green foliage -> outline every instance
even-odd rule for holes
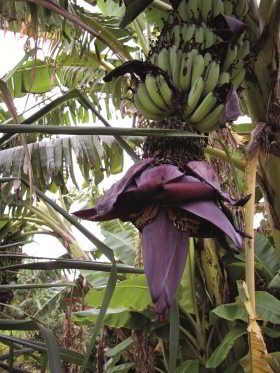
[[[121,171],[123,167],[123,151],[117,143],[112,139],[105,137],[100,141],[100,137],[94,136],[73,136],[68,137],[52,139],[38,143],[28,144],[28,147],[34,172],[34,180],[41,190],[46,190],[53,182],[58,186],[63,186],[67,181],[70,176],[72,183],[77,184],[74,168],[77,161],[84,179],[87,180],[93,175],[96,186],[104,179],[104,174],[101,170],[103,161],[106,165],[106,171],[107,175],[114,174]],[[0,151],[0,173],[5,172],[12,176],[24,175],[24,171],[25,159],[22,147],[16,147]]]
[[[37,59],[36,61],[30,61],[23,64],[20,69],[17,70],[8,81],[8,86],[10,90],[15,98],[23,97],[27,93],[41,94],[49,91],[53,88],[54,84],[52,81],[52,69],[51,65],[41,60]]]
[[[175,373],[186,373],[190,372],[197,373],[199,372],[199,362],[196,360],[187,360],[189,361],[185,361],[181,366],[176,369]]]
[[[280,320],[280,301],[272,295],[266,292],[262,291],[256,291],[256,311],[259,319],[263,321],[269,321],[275,324],[278,324]],[[227,320],[233,321],[238,319],[242,320],[246,322],[248,317],[247,312],[243,304],[237,301],[234,303],[228,304],[224,304],[212,310],[211,313]],[[212,316],[212,322],[215,320],[214,316]]]
[[[151,300],[148,288],[146,277],[144,275],[140,275],[133,278],[126,280],[122,281],[116,285],[116,288],[113,296],[110,302],[110,308],[117,309],[121,307],[140,312],[144,310],[151,304]],[[85,299],[85,303],[89,306],[96,308],[100,308],[101,301],[104,295],[104,290],[96,290],[94,289],[89,291]]]
[[[105,238],[104,243],[112,249],[117,257],[125,264],[133,266],[135,262],[135,248],[137,233],[134,227],[129,223],[124,223],[119,220],[113,220],[115,221],[104,222],[100,225],[102,226],[101,232]]]
[[[155,318],[155,313],[148,314],[150,313],[144,312],[140,313],[134,312],[124,308],[113,308],[115,309],[108,308],[105,316],[103,322],[106,325],[113,328],[125,328],[135,330],[142,330],[148,328],[151,316]],[[90,326],[96,323],[97,317],[99,313],[99,309],[90,309],[92,310],[82,311],[76,312],[73,318],[73,322],[74,322],[81,326]]]
[[[209,368],[215,368],[219,366],[227,356],[229,352],[238,339],[239,338],[243,335],[247,333],[247,331],[245,327],[243,328],[237,328],[233,329],[225,336],[223,340],[217,348],[210,357],[206,363],[206,367]]]
[[[134,266],[139,241],[137,230],[130,224],[118,221],[104,222],[100,225],[104,241],[100,241],[90,232],[81,226],[63,209],[43,211],[42,205],[28,208],[29,200],[26,187],[19,188],[19,181],[7,182],[0,182],[0,211],[6,215],[0,215],[0,246],[7,257],[1,256],[1,277],[0,292],[14,291],[13,306],[19,307],[21,320],[16,320],[16,310],[7,304],[2,313],[7,319],[0,319],[0,328],[7,332],[17,330],[13,336],[2,334],[0,340],[8,346],[13,345],[9,352],[21,356],[27,353],[24,348],[30,349],[32,361],[36,360],[43,372],[47,354],[51,373],[60,371],[61,360],[79,366],[86,365],[102,323],[115,332],[115,328],[124,328],[126,334],[133,330],[144,331],[161,340],[156,363],[159,372],[168,367],[176,373],[199,372],[210,368],[213,372],[238,373],[243,372],[238,359],[246,354],[246,325],[248,315],[243,303],[239,301],[217,305],[211,303],[198,253],[201,248],[196,241],[189,251],[189,259],[185,269],[177,296],[180,312],[173,312],[160,324],[154,310],[144,274],[131,277],[128,267],[116,265],[115,257],[127,266]],[[64,2],[46,2],[46,8],[21,1],[0,3],[0,13],[6,27],[34,36],[34,32],[49,40],[50,54],[42,60],[32,50],[3,78],[14,98],[28,98],[30,93],[39,97],[57,87],[63,90],[75,89],[46,105],[49,95],[33,108],[37,112],[26,120],[24,112],[19,118],[23,125],[35,122],[39,125],[74,126],[78,124],[86,125],[95,120],[98,113],[105,109],[110,120],[114,115],[111,104],[124,115],[132,117],[134,110],[126,76],[104,85],[103,78],[106,73],[126,60],[143,59],[143,49],[153,42],[171,8],[169,1],[128,1],[120,5],[118,1],[108,0],[87,1],[92,5],[90,12],[70,0],[66,10]],[[124,165],[123,142],[121,146],[111,137],[98,135],[57,137],[40,134],[30,134],[25,136],[33,171],[33,182],[42,192],[36,192],[39,198],[45,199],[43,191],[67,193],[69,181],[78,187],[76,162],[84,179],[84,188],[80,194],[72,193],[66,197],[68,211],[73,201],[94,203],[99,191],[92,192],[90,185],[93,179],[96,186],[106,177],[120,173]],[[276,69],[273,54],[274,32],[278,2],[262,0],[260,4],[260,18],[267,24],[257,56],[250,56],[250,61],[257,61],[246,78],[251,80],[241,87],[244,111],[257,121],[271,120],[265,103],[273,92],[271,68]],[[268,341],[273,340],[275,349],[279,349],[279,332],[275,326],[280,323],[280,304],[278,291],[280,284],[279,243],[257,232],[255,266],[262,291],[256,291],[257,316]],[[81,260],[31,263],[31,259],[15,256],[33,235],[47,229],[47,234],[55,234],[68,249],[75,241],[70,228],[72,223],[96,245],[95,259],[105,254],[111,263],[98,263]],[[50,324],[57,334],[62,321],[61,315],[68,311],[77,325],[86,328],[94,326],[91,337],[86,355],[57,345],[54,335],[46,326]],[[28,178],[28,155],[13,135],[0,137],[0,173],[2,177],[11,176]],[[107,362],[104,373],[133,372],[136,364],[123,358],[134,346],[133,338],[129,337],[105,352]],[[231,166],[231,175],[222,175],[224,182],[230,182],[236,164],[239,169],[235,176],[235,182],[243,191],[244,152],[243,145],[232,150],[226,134],[226,143],[223,147],[223,157]],[[276,197],[273,213],[277,216],[278,174],[278,157],[267,158],[270,174],[260,168],[259,183]],[[61,268],[76,268],[84,277],[85,286],[79,294],[76,287],[69,293],[64,289],[55,290],[51,286],[62,278]],[[226,256],[224,262],[232,285],[231,300],[235,290],[235,280],[244,277],[244,255]],[[249,24],[250,42],[258,39],[258,31],[250,10],[244,21]],[[249,137],[256,124],[245,123],[235,126],[235,133]],[[0,107],[0,122],[9,125],[12,114]],[[279,352],[271,352],[271,364],[276,371],[279,367]],[[272,137],[275,126],[266,142],[268,154],[278,140]],[[77,88],[86,94],[90,106],[80,95],[72,94]],[[73,308],[68,309],[64,301],[65,293],[70,297]],[[34,340],[39,329],[45,341]],[[13,369],[0,362],[0,369]],[[142,138],[137,151],[142,154]],[[45,285],[43,291],[34,289]],[[17,345],[25,347],[16,352]],[[121,30],[119,24],[128,26]],[[23,315],[22,310],[33,317]],[[168,339],[170,349],[166,351]],[[85,299],[83,295],[89,289]]]

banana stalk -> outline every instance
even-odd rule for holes
[[[254,247],[254,233],[253,222],[255,211],[255,200],[256,178],[256,174],[258,158],[258,153],[255,153],[252,158],[248,159],[246,164],[245,175],[245,194],[252,195],[250,199],[247,203],[245,207],[245,232],[251,236],[251,239],[245,238],[245,259],[246,281],[248,288],[250,299],[252,306],[254,316],[256,316],[255,305],[255,277],[254,258],[255,254]]]
[[[278,256],[278,261],[280,262],[280,198],[279,192],[280,174],[280,160],[279,156],[269,153],[264,149],[259,152],[259,156],[260,178],[262,180],[261,187],[264,196],[265,202],[265,207],[272,232],[275,244],[275,248],[277,252]]]
[[[265,358],[260,359],[260,356],[267,356],[267,351],[260,327],[257,323],[255,292],[255,269],[254,265],[255,261],[254,240],[254,231],[253,224],[255,209],[255,200],[256,178],[258,159],[258,149],[247,161],[245,176],[245,194],[251,194],[251,198],[247,203],[245,207],[245,230],[247,234],[251,235],[251,239],[245,238],[245,272],[246,284],[239,285],[240,293],[244,300],[244,304],[248,313],[248,320],[249,358],[250,371],[256,373],[260,371],[269,373],[273,373]],[[256,352],[257,349],[258,355]]]
[[[258,158],[260,175],[260,184],[265,200],[265,205],[275,244],[278,255],[278,259],[280,262],[280,208],[279,181],[279,154],[276,150],[279,146],[280,142],[279,131],[275,125],[273,125],[273,132],[270,128],[270,125],[278,121],[278,115],[274,108],[278,105],[277,97],[280,83],[277,79],[265,79],[269,74],[268,64],[270,64],[275,72],[279,74],[280,67],[278,59],[273,56],[279,56],[279,25],[280,1],[276,1],[271,9],[270,15],[267,19],[266,28],[266,32],[263,45],[258,55],[254,69],[256,76],[256,82],[247,82],[246,98],[246,102],[253,121],[268,123],[261,128],[261,123],[256,124],[260,129],[257,137],[252,140],[258,143],[265,138],[261,144]],[[269,81],[269,98],[268,96],[267,83]]]
[[[219,258],[217,254],[217,246],[215,243],[214,239],[209,238],[203,240],[203,249],[200,254],[201,264],[206,282],[207,290],[213,305],[217,306],[224,303],[224,293],[223,288],[224,280]]]

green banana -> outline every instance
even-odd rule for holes
[[[175,45],[173,45],[170,50],[170,63],[172,74],[172,79],[174,86],[178,89],[180,89],[180,75],[182,59],[183,55],[182,51],[178,50],[177,46]]]
[[[235,65],[233,65],[231,72],[231,79],[232,79],[239,74],[239,73],[244,67],[244,62],[243,60],[239,60]]]
[[[170,107],[168,107],[163,98],[160,91],[157,83],[156,78],[153,74],[147,74],[145,80],[145,85],[150,96],[155,104],[161,109],[169,113],[170,113]]]
[[[248,7],[247,0],[237,0],[236,7],[235,5],[234,11],[235,15],[239,18],[245,17],[248,11]]]
[[[207,114],[209,114],[214,107],[217,101],[216,97],[214,96],[213,92],[209,92],[208,94],[203,100],[191,116],[190,118],[190,122],[193,123],[197,123],[201,121]]]
[[[193,65],[195,57],[198,53],[198,49],[192,49],[191,51],[186,54],[184,54],[184,56],[182,60],[180,75],[180,86],[183,92],[185,92],[189,90],[191,86],[191,81]]]
[[[243,67],[238,73],[238,74],[234,76],[231,80],[231,83],[236,87],[237,87],[242,84],[243,81],[245,77],[246,73],[246,69]]]
[[[182,35],[184,42],[186,42],[190,41],[193,37],[195,33],[196,29],[196,26],[193,24],[187,24],[185,23],[182,28]]]
[[[202,27],[199,27],[196,29],[195,36],[194,40],[196,44],[201,44],[201,49],[204,49],[204,31]]]
[[[112,90],[112,101],[115,108],[119,110],[120,108],[122,92],[122,84],[124,80],[124,76],[120,76],[115,79],[113,79],[111,83],[114,84]]]
[[[157,53],[153,53],[150,60],[151,62],[152,63],[156,65],[158,65],[158,54]]]
[[[148,119],[157,121],[162,119],[165,117],[159,114],[154,114],[148,111],[144,105],[143,105],[138,96],[137,92],[136,92],[133,97],[133,101],[136,108],[138,112],[139,112]]]
[[[248,13],[249,9],[249,4],[248,0],[245,1],[245,6],[243,18],[244,16],[245,18]]]
[[[173,45],[169,50],[170,65],[171,69],[171,75],[173,81],[173,70],[177,59],[177,55],[178,49],[176,45]]]
[[[220,84],[218,85],[222,85],[228,83],[229,83],[230,79],[230,74],[227,72],[222,72],[220,75],[218,83]]]
[[[199,5],[198,0],[188,0],[187,2],[187,6],[188,20],[191,21],[193,19],[198,20],[199,18]]]
[[[212,55],[208,52],[206,52],[204,56],[204,61],[205,69],[212,61]]]
[[[213,8],[212,10],[213,16],[214,17],[215,17],[220,14],[224,14],[224,5],[222,0],[213,0],[212,4]]]
[[[232,3],[228,0],[224,0],[224,4],[223,2],[224,8],[224,14],[227,16],[231,16],[233,12],[233,7]]]
[[[205,47],[206,49],[211,47],[215,44],[217,40],[217,36],[215,35],[213,31],[208,28],[206,28],[204,32],[205,32]]]
[[[203,91],[204,87],[204,81],[202,77],[199,77],[192,86],[192,87],[189,93],[187,101],[187,105],[184,111],[183,118],[188,118],[188,117],[195,109],[199,101]]]
[[[205,81],[205,85],[203,95],[207,96],[206,95],[210,92],[213,91],[217,84],[219,79],[220,73],[220,64],[213,60],[209,66],[208,72]]]
[[[250,44],[249,40],[244,40],[242,44],[238,49],[237,54],[237,60],[239,60],[243,59],[249,55],[250,51]]]
[[[146,111],[152,114],[166,116],[166,112],[165,112],[154,103],[150,95],[149,94],[145,84],[143,83],[139,83],[137,87],[137,95],[139,99]]]
[[[158,87],[163,98],[165,102],[168,107],[172,108],[172,91],[169,87],[163,75],[157,75],[156,79]]]
[[[193,86],[194,82],[203,74],[205,67],[204,62],[204,58],[201,54],[197,54],[194,59],[193,67],[192,72],[191,82],[191,86]]]
[[[237,45],[240,46],[243,44],[243,40],[245,35],[245,31],[243,31],[239,37],[237,41]]]
[[[222,70],[222,72],[227,71],[228,71],[231,65],[235,62],[237,55],[237,47],[235,44],[232,49],[231,46],[232,45],[229,45],[227,51],[223,65]]]
[[[170,51],[166,48],[162,48],[159,53],[158,55],[157,62],[158,66],[164,71],[166,71],[169,77],[172,78],[172,73],[170,63]]]
[[[173,45],[179,46],[181,42],[181,29],[180,25],[176,25],[172,27],[171,35],[172,39]]]
[[[207,116],[198,123],[197,123],[195,127],[196,129],[197,130],[201,132],[210,132],[210,129],[213,130],[218,128],[220,124],[219,121],[221,115],[224,109],[224,104],[220,104],[212,110]]]
[[[179,5],[177,10],[180,16],[184,22],[187,22],[188,21],[188,17],[187,2],[186,0],[182,0]]]
[[[203,21],[207,23],[212,15],[212,0],[204,0],[203,2],[202,0],[201,14]]]

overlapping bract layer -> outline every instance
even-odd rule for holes
[[[200,132],[210,132],[223,126],[228,121],[235,121],[241,113],[238,100],[234,101],[236,105],[233,111],[228,111],[233,105],[226,105],[232,94],[237,97],[236,90],[243,82],[246,72],[246,62],[249,58],[250,48],[250,43],[245,37],[245,24],[240,21],[248,13],[248,0],[233,1],[211,0],[204,1],[198,0],[182,0],[174,14],[169,17],[168,22],[158,40],[150,59],[152,63],[162,69],[162,75],[157,72],[149,74],[139,82],[133,99],[137,110],[148,119],[159,121],[171,115],[178,114],[178,105],[181,97],[181,114],[182,118]],[[238,21],[235,16],[239,17]]]
[[[141,231],[144,262],[144,269],[148,279],[149,288],[158,313],[163,314],[170,306],[174,297],[182,275],[188,252],[188,240],[189,236],[198,237],[215,237],[220,238],[222,242],[226,243],[225,236],[229,237],[239,250],[243,245],[242,233],[236,229],[223,208],[223,200],[233,205],[243,205],[248,201],[247,197],[237,201],[231,199],[228,194],[221,191],[216,175],[208,162],[204,161],[194,161],[186,164],[190,174],[186,175],[175,166],[166,164],[154,167],[150,167],[154,159],[150,158],[141,161],[130,168],[122,179],[113,185],[97,203],[95,208],[88,209],[75,212],[75,216],[94,221],[101,221],[119,218],[124,221],[130,221]]]

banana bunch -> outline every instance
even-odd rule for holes
[[[134,104],[138,111],[139,112],[148,119],[156,121],[161,120],[167,117],[171,114],[172,110],[172,91],[168,85],[166,81],[164,76],[160,74],[156,76],[152,74],[147,74],[144,82],[138,83],[136,91],[134,94],[133,99]]]
[[[230,79],[229,73],[221,72],[220,69],[220,64],[216,60],[212,60],[211,55],[206,53],[204,57],[192,51],[192,53],[196,54],[193,60],[193,64],[191,72],[191,82],[184,109],[183,115],[183,119],[192,125],[197,130],[201,132],[210,132],[220,126],[219,120],[224,108],[224,104],[215,96],[215,87],[228,83]]]
[[[214,18],[220,14],[223,14],[227,16],[234,16],[241,20],[246,17],[249,10],[249,0],[182,0],[178,8],[178,12],[180,16],[184,22],[190,22],[197,21],[202,18],[205,23],[209,23]]]
[[[150,58],[150,62],[160,68],[164,72],[155,74],[149,73],[138,83],[133,97],[133,101],[138,111],[148,119],[158,121],[173,115],[179,115],[197,130],[203,132],[210,132],[222,125],[220,121],[225,109],[226,98],[217,94],[221,87],[228,87],[233,86],[237,88],[242,84],[246,73],[246,62],[250,53],[250,42],[246,38],[245,32],[238,35],[238,39],[227,43],[217,34],[213,24],[213,19],[220,14],[241,19],[247,16],[248,10],[248,0],[182,0],[177,9],[169,18],[169,26],[163,32],[163,36],[159,38],[158,44]],[[221,48],[214,47],[221,42]]]
[[[203,21],[200,26],[192,22],[188,23],[180,23],[179,19],[179,23],[174,25],[168,32],[168,39],[171,45],[175,46],[181,50],[187,50],[195,46],[197,48],[200,50],[211,48],[216,42],[221,40]]]

